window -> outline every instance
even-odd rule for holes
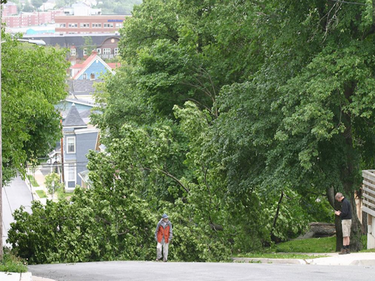
[[[95,80],[95,73],[91,73],[90,76],[90,80]]]
[[[104,23],[103,27],[104,25],[104,28],[113,28],[113,23]]]
[[[118,48],[114,48],[114,56],[118,56]]]
[[[75,137],[67,137],[67,153],[75,153]]]
[[[101,28],[101,23],[92,23],[92,28]]]
[[[80,26],[82,28],[89,28],[90,26],[90,24],[88,23],[81,23]]]
[[[97,52],[100,56],[101,52],[101,48],[97,48]]]
[[[84,48],[83,51],[83,56],[86,56],[87,54],[87,48]]]
[[[69,27],[72,28],[77,28],[78,26],[78,24],[76,23],[69,23]]]
[[[76,56],[76,48],[71,48],[70,51],[70,55],[72,56]]]
[[[83,79],[87,79],[87,74],[85,72],[83,75]]]
[[[64,23],[62,24],[60,24],[59,27],[61,28],[65,28],[66,26],[66,24]]]
[[[111,48],[103,48],[103,54],[106,55],[111,54]]]
[[[75,181],[76,179],[76,168],[74,164],[69,164],[68,169],[68,174],[67,172],[68,179],[66,180],[71,181]]]
[[[120,28],[124,25],[122,23],[116,23],[116,28]]]

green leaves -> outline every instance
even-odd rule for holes
[[[53,106],[66,97],[65,71],[68,65],[65,59],[65,51],[46,48],[19,42],[3,33],[4,42],[2,46],[2,103],[3,125],[3,165],[4,181],[10,180],[15,175],[16,171],[23,172],[25,162],[40,157],[45,156],[60,137],[60,115]]]

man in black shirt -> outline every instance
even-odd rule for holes
[[[350,235],[352,220],[352,212],[350,202],[344,197],[342,193],[338,193],[334,196],[337,201],[341,202],[341,211],[335,211],[335,215],[340,216],[342,222],[343,242],[343,248],[339,254],[350,254]]]

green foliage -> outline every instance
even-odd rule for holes
[[[2,33],[2,37],[5,42],[2,43],[2,101],[3,137],[2,141],[3,149],[3,180],[8,181],[19,172],[25,175],[25,163],[30,160],[45,156],[60,137],[60,115],[53,106],[66,97],[66,69],[68,65],[65,59],[65,51],[47,47],[46,48],[20,42],[6,34]]]
[[[0,272],[15,272],[20,273],[27,272],[27,266],[25,262],[19,258],[14,255],[13,253],[8,250],[6,250],[1,261],[0,262]]]
[[[152,252],[149,245],[153,240],[152,230],[149,228],[153,225],[150,214],[145,207],[146,203],[139,200],[131,194],[126,195],[116,194],[119,205],[115,205],[98,192],[77,188],[70,202],[62,200],[57,203],[48,200],[46,207],[35,201],[32,206],[32,214],[25,213],[22,208],[14,213],[16,221],[9,232],[8,240],[21,257],[26,258],[32,263],[72,262],[100,260],[127,259],[150,259]]]
[[[84,50],[84,51],[88,57],[89,56],[90,56],[93,50],[95,50],[95,45],[93,43],[92,37],[90,36],[85,36],[84,39],[84,45],[82,46],[82,50]]]
[[[158,219],[156,214],[168,212],[174,225],[175,233],[170,255],[173,260],[214,261],[227,259],[231,253],[254,251],[278,241],[285,241],[303,232],[309,221],[332,221],[327,195],[327,189],[342,190],[349,196],[358,185],[361,166],[373,164],[374,128],[374,42],[370,2],[365,5],[348,5],[339,1],[289,1],[146,0],[134,9],[133,16],[125,21],[119,46],[123,67],[97,87],[96,98],[101,114],[93,115],[92,122],[101,129],[101,142],[107,147],[103,153],[90,152],[88,169],[93,188],[89,190],[77,189],[70,205],[66,202],[50,203],[45,207],[35,205],[32,216],[20,211],[8,237],[24,256],[31,257],[33,262],[82,261],[120,258],[127,259],[150,259],[155,253],[152,230]],[[353,231],[358,233],[360,224],[354,219]],[[40,224],[36,221],[50,217],[51,223]],[[42,238],[52,242],[41,243]]]
[[[56,192],[57,190],[65,188],[64,187],[64,183],[61,182],[60,175],[59,175],[56,173],[50,173],[52,174],[48,174],[45,178],[45,186],[50,194],[52,194]]]

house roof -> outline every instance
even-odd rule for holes
[[[87,127],[86,123],[84,122],[79,113],[74,103],[73,103],[63,123],[63,126],[66,127]]]
[[[74,69],[78,69],[82,68],[82,64],[74,64],[76,65],[72,65],[70,68]]]
[[[93,94],[95,91],[94,85],[93,87],[94,82],[101,82],[101,80],[97,80],[95,81],[87,79],[82,79],[84,80],[68,80],[69,92],[70,93],[76,95],[82,95],[82,94],[86,95]]]
[[[112,73],[113,73],[112,69],[108,65],[107,63],[106,63],[99,57],[97,52],[96,51],[92,51],[92,54],[86,59],[82,65],[82,67],[78,73],[73,77],[73,80],[75,80],[79,78],[93,63],[97,60],[101,63]]]
[[[110,68],[113,69],[119,68],[121,65],[121,63],[107,63]]]

